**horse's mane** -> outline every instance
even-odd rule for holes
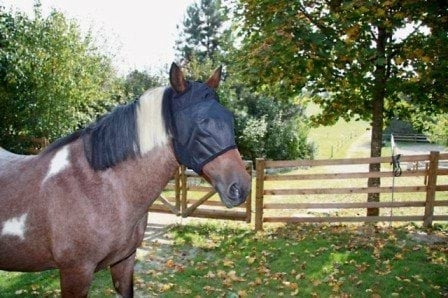
[[[137,129],[136,124],[136,109],[138,105],[138,99],[134,102],[116,107],[112,112],[101,117],[95,122],[90,125],[71,134],[57,140],[44,150],[43,155],[45,155],[55,151],[70,143],[82,138],[84,145],[84,150],[88,161],[94,170],[103,170],[113,166],[128,158],[134,158],[140,154]]]
[[[43,151],[43,156],[55,151],[81,138],[83,139],[84,149],[88,162],[94,170],[104,170],[115,165],[128,158],[134,158],[140,155],[140,150],[137,123],[137,110],[139,103],[139,98],[134,102],[116,107],[112,112],[103,116],[93,123],[86,127],[59,139],[54,142]],[[168,133],[171,131],[171,110],[169,100],[172,95],[172,88],[167,88],[164,93],[162,101],[162,115],[164,122],[164,127]]]

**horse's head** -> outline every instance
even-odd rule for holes
[[[182,72],[178,66],[173,63],[170,70],[170,81],[172,89],[168,89],[165,98],[170,98],[170,104],[163,107],[169,107],[171,116],[169,128],[173,138],[174,151],[179,162],[201,175],[213,185],[219,194],[223,203],[229,208],[242,204],[250,191],[251,185],[251,178],[246,169],[235,143],[233,114],[219,103],[215,89],[218,87],[221,75],[221,68],[217,69],[205,83],[186,81]]]

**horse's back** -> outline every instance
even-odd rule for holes
[[[30,155],[23,155],[15,154],[6,150],[1,147],[0,148],[0,183],[1,184],[3,179],[9,178],[17,171],[14,171],[21,167],[20,166],[34,158],[36,156]]]
[[[23,160],[29,159],[35,157],[35,155],[22,155],[16,154],[6,150],[1,147],[0,148],[0,166],[3,167],[6,163],[11,162],[17,162]]]

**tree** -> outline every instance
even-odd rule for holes
[[[345,119],[355,118],[371,121],[372,128],[371,147],[371,157],[381,156],[382,129],[386,120],[394,116],[403,119],[409,118],[413,114],[439,113],[448,109],[448,52],[445,47],[448,42],[448,4],[443,1],[386,0],[382,1],[300,0],[270,0],[264,1],[240,0],[238,10],[243,23],[241,31],[244,38],[239,55],[241,68],[247,82],[259,88],[270,86],[288,95],[297,95],[305,88],[312,93],[314,101],[321,106],[323,112],[312,120],[319,124],[331,124],[341,117]],[[369,178],[368,187],[380,186],[380,178]],[[370,172],[380,171],[380,164],[370,164]],[[369,194],[368,201],[379,201],[379,194]],[[367,215],[379,215],[379,209],[370,208]]]
[[[191,61],[193,57],[202,62],[207,58],[214,60],[220,60],[219,56],[223,54],[224,48],[226,41],[229,37],[230,31],[224,25],[226,18],[225,9],[221,4],[221,0],[202,0],[189,6],[187,9],[186,15],[183,21],[181,30],[175,46],[179,59],[185,62]]]
[[[124,83],[124,92],[126,97],[130,100],[143,94],[148,89],[156,87],[163,86],[165,82],[159,76],[150,74],[146,71],[132,70],[126,77]]]
[[[36,4],[33,18],[19,12],[14,14],[0,7],[0,110],[0,145],[16,152],[25,152],[30,145],[29,140],[33,137],[44,137],[53,140],[67,134],[88,123],[111,108],[121,97],[121,85],[117,80],[110,58],[101,53],[93,41],[91,34],[82,35],[76,23],[65,18],[63,14],[53,11],[46,17],[41,14],[40,6]]]

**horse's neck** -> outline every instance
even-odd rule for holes
[[[92,196],[105,196],[99,200],[114,200],[119,201],[118,205],[126,205],[126,211],[133,219],[138,219],[146,213],[149,206],[160,194],[173,175],[175,170],[179,165],[175,157],[171,142],[167,142],[162,145],[158,145],[148,152],[139,157],[127,159],[110,168],[100,171],[94,171],[87,161],[82,140],[77,140],[69,145],[68,153],[69,165],[73,168],[74,178],[79,180],[77,184],[84,185],[84,189],[88,190]],[[48,159],[53,159],[55,156],[49,156]],[[116,206],[118,203],[108,204]]]
[[[179,165],[175,157],[171,143],[167,143],[156,147],[142,156],[135,159],[129,159],[119,164],[112,168],[113,174],[123,187],[123,195],[129,204],[137,209],[141,209],[145,212],[149,206],[159,195],[172,177],[175,170]]]

